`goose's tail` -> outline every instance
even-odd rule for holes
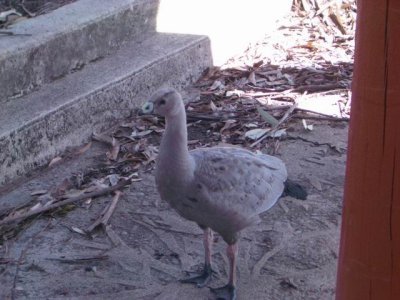
[[[284,190],[282,194],[282,196],[289,196],[302,200],[306,200],[307,196],[307,192],[304,187],[303,187],[299,184],[289,179],[288,178],[284,184]]]

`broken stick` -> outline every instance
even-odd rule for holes
[[[111,192],[118,190],[132,182],[129,180],[123,180],[114,186],[113,186],[96,191],[90,193],[82,194],[78,196],[66,199],[67,200],[60,201],[50,205],[33,210],[21,215],[12,216],[6,217],[2,220],[0,220],[0,225],[2,225],[13,222],[17,221],[19,222],[24,220],[30,217],[62,206],[76,202],[78,202],[89,198],[93,198],[98,197]]]
[[[122,193],[121,191],[117,190],[116,190],[113,198],[111,202],[107,207],[102,213],[101,216],[86,229],[86,232],[90,232],[94,230],[95,228],[101,224],[106,225],[107,225],[108,222],[114,211]]]
[[[285,113],[281,119],[279,121],[271,130],[267,132],[256,141],[250,145],[250,147],[254,147],[266,138],[274,133],[278,128],[290,115],[293,111],[297,108],[298,104],[296,101]]]

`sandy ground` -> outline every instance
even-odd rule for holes
[[[83,230],[96,220],[113,196],[107,195],[68,209],[39,216],[26,223],[16,236],[3,235],[0,240],[0,299],[181,299],[214,299],[209,289],[180,283],[179,279],[187,277],[189,272],[200,271],[204,258],[201,230],[194,224],[182,219],[165,203],[160,202],[154,183],[154,166],[150,164],[139,172],[140,181],[135,182],[125,189],[107,228],[100,228],[91,235],[84,234]],[[347,144],[348,123],[344,121],[325,121],[308,118],[307,123],[315,125],[312,131],[305,130],[300,119],[292,118],[285,126],[288,136],[280,141],[276,153],[287,165],[289,177],[305,186],[309,194],[308,199],[304,201],[287,197],[281,198],[275,206],[261,216],[262,222],[243,231],[239,246],[238,273],[238,299],[309,299],[328,300],[334,298]],[[214,74],[215,78],[202,87],[216,105],[228,110],[235,100],[222,98],[215,94],[221,86],[221,94],[236,88],[250,89],[250,98],[261,100],[259,92],[265,92],[265,101],[285,101],[289,105],[310,95],[315,104],[330,98],[338,108],[341,101],[348,99],[352,72],[353,39],[355,8],[346,9],[349,33],[342,37],[328,17],[322,14],[311,18],[303,12],[300,18],[290,19],[273,35],[234,59],[231,63],[250,61],[245,69],[230,69]],[[0,191],[0,212],[24,203],[34,203],[37,198],[30,193],[40,190],[51,190],[73,174],[86,173],[103,167],[109,147],[94,142],[89,150],[78,156],[71,155],[52,167],[36,172],[26,179],[8,186],[6,190]],[[224,242],[216,234],[213,258],[216,272],[208,287],[218,287],[226,283],[228,266]],[[189,126],[189,140],[207,140],[215,128]],[[237,116],[237,121],[243,130],[244,123],[259,118],[253,106],[253,114]],[[270,152],[264,144],[259,144],[260,150]],[[351,102],[345,101],[346,110]],[[264,121],[258,120],[258,127]]]
[[[78,233],[76,229],[84,229],[96,219],[111,199],[112,195],[94,199],[90,205],[82,204],[68,213],[42,216],[34,219],[26,229],[0,246],[0,299],[210,299],[214,298],[207,287],[200,289],[194,286],[179,283],[179,279],[187,276],[189,271],[197,271],[201,268],[203,260],[202,232],[196,225],[182,219],[164,203],[160,203],[155,187],[153,174],[151,170],[139,173],[142,180],[134,183],[126,189],[110,221],[111,225],[106,232],[100,228],[91,237]],[[296,180],[306,187],[309,193],[308,199],[304,201],[287,197],[283,198],[269,211],[262,215],[262,223],[244,230],[240,243],[238,267],[238,299],[333,299],[334,295],[345,165],[347,134],[347,122],[314,122],[314,131],[305,131],[299,120],[291,123],[290,137],[281,141],[277,155],[287,163],[289,177]],[[105,145],[95,144],[81,156],[69,159],[51,168],[38,172],[25,181],[10,187],[9,191],[0,196],[0,211],[32,200],[31,192],[59,185],[66,176],[90,168],[96,168],[105,158]],[[216,287],[226,283],[228,264],[223,240],[216,235],[215,251],[213,256],[216,274],[208,286]]]

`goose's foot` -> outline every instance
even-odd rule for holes
[[[210,288],[211,292],[215,295],[217,300],[236,300],[236,289],[233,285],[229,284],[219,288]]]
[[[210,280],[211,279],[213,270],[212,270],[211,266],[205,264],[203,272],[199,275],[198,276],[190,277],[185,279],[181,279],[180,282],[184,283],[188,283],[195,284],[200,288],[205,286]]]

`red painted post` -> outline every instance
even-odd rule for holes
[[[336,297],[337,300],[364,300],[368,299],[385,300],[400,300],[400,0],[358,0],[358,14],[356,40],[355,69],[354,68],[352,109],[349,136],[349,142],[341,238]]]

